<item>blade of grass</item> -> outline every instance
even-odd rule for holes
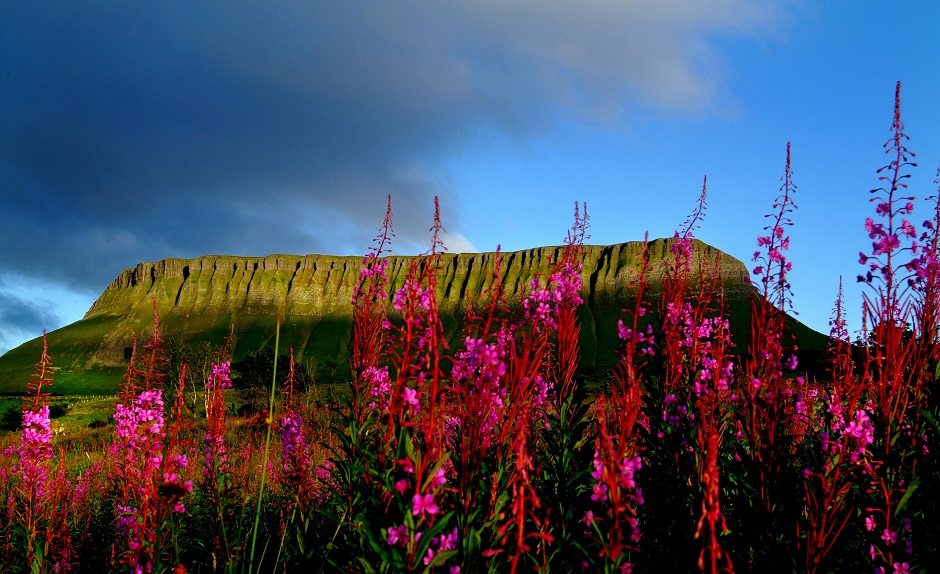
[[[269,410],[266,422],[267,428],[260,484],[253,531],[251,548],[249,558],[249,572],[253,572],[255,548],[260,521],[261,509],[266,476],[267,464],[271,439],[271,431],[273,424],[274,406],[277,376],[277,362],[279,347],[280,309],[277,313],[273,373],[269,402]]]

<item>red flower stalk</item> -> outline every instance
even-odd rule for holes
[[[780,193],[773,206],[777,211],[765,217],[773,217],[773,223],[765,228],[769,235],[758,237],[757,244],[764,250],[755,252],[754,261],[759,264],[752,271],[759,277],[757,294],[753,295],[751,301],[751,330],[744,378],[740,380],[737,396],[741,403],[739,414],[742,425],[742,437],[747,447],[743,454],[755,464],[758,470],[757,487],[760,502],[769,516],[774,505],[774,490],[781,484],[791,443],[801,436],[801,423],[796,416],[796,403],[800,390],[783,377],[783,362],[792,370],[796,368],[796,355],[785,356],[786,312],[791,309],[791,288],[786,276],[792,265],[785,256],[790,240],[784,229],[793,224],[789,215],[796,207],[792,197],[796,189],[792,179],[790,147],[788,142],[786,166]],[[799,376],[797,385],[804,383]]]
[[[27,393],[30,398],[28,402],[24,407],[34,411],[47,404],[47,400],[51,393],[42,391],[44,386],[51,386],[53,381],[51,368],[52,362],[48,352],[48,342],[46,333],[44,329],[43,334],[43,348],[40,360],[35,366],[33,377],[29,382],[27,386]]]
[[[180,513],[185,512],[185,507],[181,501],[184,494],[192,491],[193,485],[191,480],[185,480],[183,475],[188,471],[189,461],[187,453],[191,453],[192,446],[189,432],[193,427],[189,411],[185,403],[185,390],[187,367],[184,363],[180,372],[173,405],[171,409],[171,419],[168,432],[166,434],[166,445],[164,455],[163,479],[160,487],[161,501],[168,503],[163,506],[164,510],[168,508]]]
[[[581,262],[584,241],[590,237],[586,232],[589,226],[589,219],[586,202],[583,206],[583,217],[579,212],[577,201],[575,202],[574,222],[566,238],[566,247],[552,277],[556,294],[562,298],[557,311],[557,337],[552,377],[555,382],[555,411],[559,412],[565,399],[572,393],[575,382],[574,377],[580,358],[580,347],[579,343],[580,327],[577,318],[577,311],[583,301],[579,294],[582,286],[580,274],[583,267]]]
[[[159,504],[158,486],[162,483],[163,455],[163,440],[165,435],[162,394],[160,390],[142,391],[130,408],[120,403],[115,414],[117,440],[113,443],[126,451],[120,477],[129,484],[123,492],[123,500],[117,503],[118,517],[118,529],[128,544],[122,555],[122,562],[129,564],[132,569],[140,567],[149,571],[159,558],[156,550]]]
[[[352,303],[354,308],[353,323],[352,354],[351,359],[354,389],[358,395],[361,375],[367,368],[378,368],[387,337],[386,314],[388,279],[386,272],[388,261],[381,256],[388,251],[393,236],[391,195],[389,195],[385,218],[377,238],[373,240],[377,245],[373,246],[370,253],[363,259],[359,280],[354,292]]]
[[[696,460],[699,481],[702,488],[702,511],[695,534],[696,538],[706,535],[706,542],[699,556],[698,565],[702,572],[733,572],[732,563],[729,555],[722,548],[717,536],[728,531],[725,518],[721,511],[718,454],[731,418],[732,395],[734,386],[734,365],[729,356],[730,338],[730,328],[727,319],[719,317],[704,319],[696,326],[694,338],[696,342],[692,357],[697,357],[694,372],[696,380],[693,386],[697,441],[698,445]]]
[[[389,362],[391,372],[396,373],[391,382],[390,406],[387,414],[386,441],[391,440],[401,426],[418,426],[431,452],[440,453],[443,446],[440,433],[435,432],[442,427],[442,412],[439,405],[442,373],[440,369],[440,360],[446,343],[443,336],[443,326],[439,320],[436,293],[436,276],[440,267],[439,258],[433,253],[427,257],[413,260],[403,287],[396,292],[394,298],[394,309],[401,314],[401,324],[391,326]]]
[[[171,516],[186,512],[182,500],[192,489],[192,482],[181,476],[188,466],[185,444],[181,437],[182,431],[187,425],[184,390],[186,367],[183,366],[177,386],[177,397],[171,410],[172,418],[168,434],[164,417],[164,406],[161,389],[142,390],[128,403],[120,403],[115,407],[116,436],[111,449],[114,459],[118,461],[115,478],[121,481],[120,497],[117,502],[118,528],[127,544],[120,559],[133,569],[150,570],[163,559],[164,547],[172,537],[170,531],[174,526]],[[148,364],[159,364],[160,344],[159,332],[151,340],[154,344],[149,346]],[[157,383],[162,375],[154,368],[149,377]]]
[[[137,350],[137,338],[135,333],[132,339],[131,354],[125,374],[119,387],[118,396],[120,403],[126,406],[130,405],[137,395],[138,389],[138,382],[141,376],[140,371],[136,368]]]
[[[314,485],[310,474],[311,462],[308,451],[309,445],[306,426],[304,422],[303,411],[294,404],[295,382],[295,364],[293,350],[291,345],[288,377],[284,384],[284,401],[279,426],[281,441],[281,482],[288,492],[294,495],[301,513],[305,513],[309,502],[314,493]]]
[[[29,568],[32,572],[44,572],[51,566],[48,562],[49,555],[37,550],[39,542],[44,536],[46,546],[50,545],[55,534],[55,526],[52,519],[58,494],[54,483],[50,484],[48,473],[48,461],[53,457],[48,399],[49,393],[43,392],[43,388],[52,384],[51,370],[52,362],[48,352],[48,340],[44,330],[43,335],[43,349],[40,360],[36,365],[33,378],[27,385],[29,397],[23,404],[22,428],[19,446],[12,449],[20,458],[11,471],[20,478],[14,483],[15,499],[11,497],[13,518],[22,525],[26,535],[26,555]],[[54,492],[48,492],[51,485]]]
[[[636,426],[640,420],[642,405],[642,394],[637,381],[627,387],[628,393],[624,396],[613,390],[609,399],[603,394],[599,395],[595,403],[594,411],[599,433],[595,443],[594,468],[592,475],[595,481],[591,498],[602,510],[597,514],[590,510],[584,521],[594,529],[595,538],[601,545],[600,556],[607,563],[629,570],[629,552],[639,550],[640,530],[637,518],[637,508],[643,504],[642,490],[636,485],[636,475],[642,466]]]
[[[164,370],[166,359],[159,327],[159,318],[155,297],[152,301],[154,321],[150,336],[146,345],[143,366],[140,370],[141,379],[139,383],[142,392],[163,388],[164,376]]]
[[[874,243],[871,256],[861,254],[860,262],[868,265],[868,272],[858,279],[871,286],[871,292],[863,294],[864,322],[872,325],[865,346],[867,365],[863,378],[872,407],[874,431],[869,492],[874,499],[870,517],[871,532],[882,535],[872,545],[872,560],[882,559],[887,565],[901,564],[906,566],[913,552],[910,543],[910,522],[898,515],[909,486],[916,477],[916,468],[922,445],[921,431],[922,421],[918,410],[925,403],[925,368],[933,344],[922,340],[921,333],[908,331],[911,324],[932,328],[934,318],[915,315],[935,307],[935,296],[930,285],[940,280],[931,274],[929,259],[919,255],[921,249],[914,226],[904,217],[912,212],[914,196],[900,196],[907,187],[907,168],[917,166],[909,159],[915,156],[906,146],[907,137],[901,118],[900,81],[896,87],[892,137],[884,144],[891,162],[878,170],[883,186],[871,191],[878,215],[886,220],[886,225],[867,218],[865,227]],[[917,302],[918,281],[925,289],[919,306]],[[912,256],[911,261],[898,265],[897,259]],[[927,269],[921,269],[922,262],[927,262]]]
[[[466,516],[481,503],[480,494],[486,489],[482,474],[484,459],[493,452],[503,422],[507,387],[507,362],[510,349],[510,332],[504,328],[506,310],[501,272],[501,252],[497,247],[490,286],[485,292],[486,301],[482,312],[477,314],[468,301],[464,348],[456,353],[452,364],[448,405],[451,419],[459,428],[459,443],[453,446],[458,458],[457,464],[458,495]]]
[[[680,329],[676,327],[680,321],[679,316],[687,304],[692,270],[691,257],[694,240],[694,230],[698,228],[705,215],[707,191],[707,176],[703,181],[703,187],[695,208],[683,223],[681,232],[677,230],[669,247],[674,260],[664,259],[663,266],[662,294],[659,311],[661,327],[662,354],[666,365],[663,386],[665,396],[678,396],[686,389],[680,389],[681,382],[688,378],[688,374],[681,348],[683,335]],[[700,273],[700,280],[699,298],[694,302],[692,322],[697,323],[703,318],[715,290],[705,288],[705,277]]]
[[[42,554],[45,559],[53,564],[49,572],[70,571],[77,563],[78,556],[73,546],[69,521],[70,514],[69,501],[72,484],[67,477],[65,462],[64,449],[60,448],[58,464],[51,486],[49,520],[46,539]]]
[[[654,339],[649,329],[643,331],[640,320],[647,312],[647,303],[642,299],[647,288],[646,275],[649,269],[648,242],[644,239],[642,261],[637,284],[636,306],[628,312],[629,328],[620,320],[619,335],[624,342],[620,361],[613,371],[614,378],[608,393],[598,394],[593,411],[598,430],[595,448],[593,477],[595,481],[591,498],[598,508],[598,514],[591,510],[583,521],[593,529],[593,538],[601,547],[600,554],[607,564],[616,566],[629,573],[631,567],[629,552],[638,550],[640,530],[637,518],[637,507],[643,504],[642,491],[636,484],[635,476],[641,465],[638,427],[647,425],[643,413],[643,391],[641,387],[642,370],[647,357],[653,354]]]
[[[871,426],[867,424],[867,412],[861,405],[863,387],[854,375],[850,343],[844,315],[842,282],[840,277],[839,291],[830,325],[831,384],[814,389],[825,408],[819,415],[819,434],[823,463],[822,468],[804,470],[805,516],[805,527],[798,526],[798,536],[805,530],[805,537],[801,539],[806,571],[812,573],[819,571],[825,558],[835,546],[855,509],[845,503],[863,467],[870,458],[867,448],[871,441]]]

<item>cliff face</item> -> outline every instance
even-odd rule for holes
[[[179,333],[184,339],[214,336],[218,338],[233,324],[239,341],[238,352],[253,350],[274,336],[274,317],[280,311],[283,321],[281,341],[292,345],[299,356],[340,359],[345,353],[351,333],[352,298],[363,258],[359,257],[270,255],[262,258],[206,256],[195,259],[167,259],[154,263],[142,263],[121,273],[87,312],[83,321],[111,324],[107,334],[90,356],[91,364],[120,365],[135,333],[144,336],[152,320],[152,305],[155,300],[164,333]],[[586,305],[582,312],[583,334],[586,364],[613,361],[615,344],[602,329],[612,329],[621,308],[627,306],[637,280],[642,243],[633,242],[607,246],[586,246],[584,254],[582,275]],[[458,325],[467,301],[476,301],[490,285],[496,260],[495,253],[443,254],[437,296],[449,337],[459,336]],[[501,271],[507,297],[511,303],[525,296],[531,279],[551,269],[551,264],[562,252],[564,247],[544,247],[502,254]],[[716,260],[729,297],[742,297],[749,289],[742,283],[748,272],[741,262],[701,242],[696,242],[692,265],[712,268]],[[650,243],[651,270],[648,277],[655,298],[671,240],[655,240]],[[388,271],[393,291],[403,284],[413,257],[389,257]]]
[[[125,315],[150,308],[152,299],[156,299],[160,309],[178,315],[205,315],[234,313],[242,315],[272,315],[280,308],[284,316],[317,316],[334,313],[351,316],[351,301],[362,263],[362,257],[270,255],[262,258],[223,256],[206,256],[195,259],[167,259],[154,263],[142,263],[121,273],[107,288],[86,314],[85,319],[108,315]],[[633,242],[607,246],[586,246],[582,274],[584,299],[621,299],[627,297],[637,279],[642,243]],[[462,308],[467,297],[478,297],[490,283],[495,261],[495,253],[444,254],[438,295],[441,307],[447,309]],[[524,295],[532,278],[549,270],[553,260],[561,255],[563,247],[545,247],[502,254],[502,280],[511,301]],[[722,280],[739,291],[746,291],[742,280],[749,275],[743,263],[701,242],[696,242],[692,265],[713,265],[717,255]],[[654,240],[649,245],[652,268],[647,277],[655,290],[662,276],[662,260],[668,256],[671,240]],[[395,288],[402,284],[413,257],[389,256],[388,273]]]

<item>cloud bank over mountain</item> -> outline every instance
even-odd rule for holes
[[[386,194],[393,194],[398,253],[417,253],[426,249],[434,195],[440,195],[445,225],[459,250],[473,250],[468,229],[486,223],[461,220],[461,205],[480,198],[465,197],[452,183],[447,166],[470,146],[484,145],[489,134],[520,142],[553,133],[565,120],[615,126],[631,122],[631,109],[647,107],[685,113],[735,108],[726,85],[722,51],[715,38],[756,37],[774,32],[780,13],[773,3],[744,0],[698,2],[487,2],[464,2],[218,3],[96,1],[66,4],[5,2],[0,19],[0,240],[0,263],[6,275],[93,296],[121,269],[139,261],[217,253],[256,255],[281,252],[360,253],[382,220]],[[0,329],[33,329],[56,313],[8,291]]]

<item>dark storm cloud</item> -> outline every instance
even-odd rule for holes
[[[285,2],[273,5],[257,3],[6,2],[0,11],[0,266],[10,274],[65,283],[78,290],[98,291],[121,269],[139,261],[214,253],[261,255],[273,252],[363,252],[383,217],[386,193],[394,196],[397,236],[405,251],[423,251],[436,193],[440,194],[448,228],[458,227],[457,200],[436,172],[446,159],[489,129],[519,139],[549,130],[558,111],[602,121],[618,121],[631,98],[675,110],[709,107],[722,95],[711,74],[715,58],[702,37],[716,30],[748,31],[767,17],[744,0],[728,0],[691,8],[683,3],[558,3]]]

